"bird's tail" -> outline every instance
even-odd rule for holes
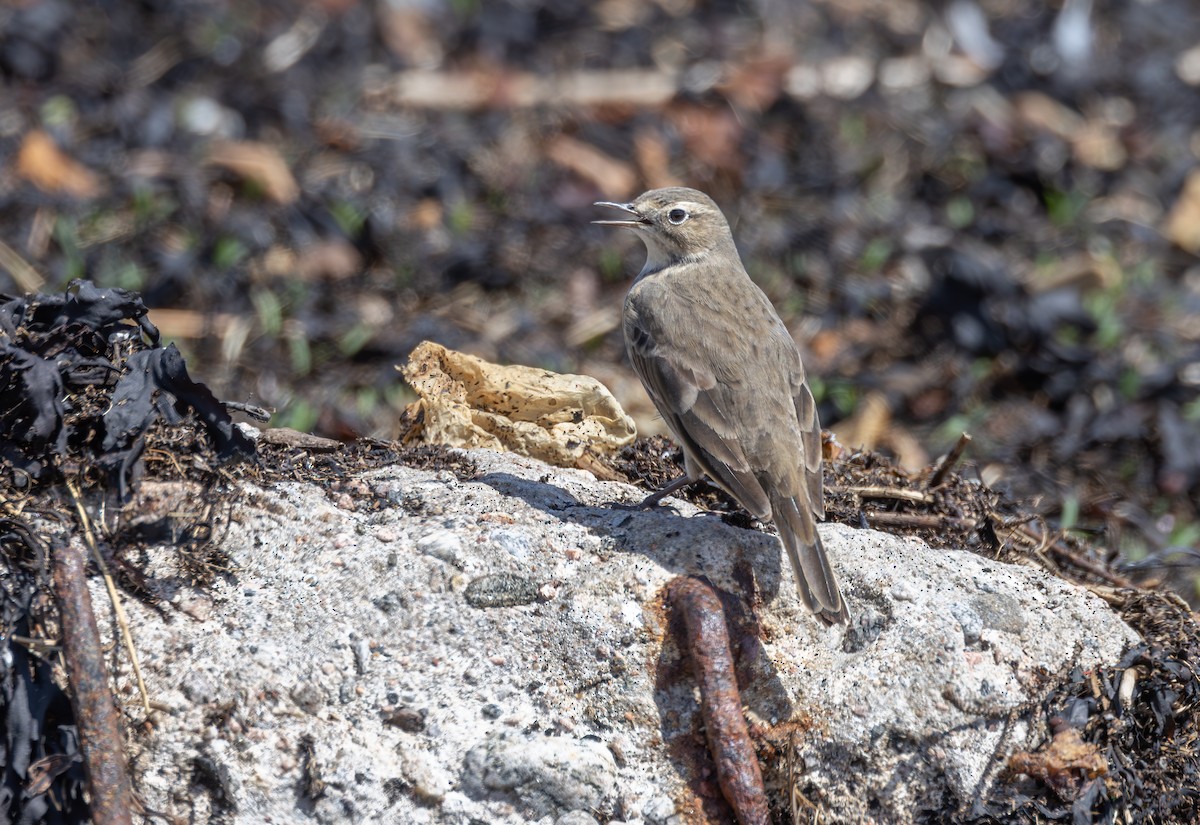
[[[849,623],[849,616],[845,603],[817,532],[815,519],[805,506],[803,510],[795,498],[776,497],[772,499],[772,514],[793,569],[800,598],[814,614],[827,623]]]

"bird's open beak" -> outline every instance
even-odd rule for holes
[[[635,220],[600,220],[592,221],[593,224],[600,225],[630,228],[635,228],[649,224],[646,220],[640,216],[631,203],[597,202],[593,205],[613,208],[625,211],[633,215]]]

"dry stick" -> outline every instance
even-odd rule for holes
[[[136,650],[134,646],[127,619],[112,577],[100,552],[92,529],[90,520],[80,498],[78,489],[73,481],[67,481],[67,487],[77,508],[83,530],[85,541],[91,553],[94,562],[101,573],[117,618],[118,624],[132,667],[142,700],[144,711],[149,714],[151,709]]]
[[[768,825],[771,821],[761,771],[743,714],[733,663],[723,607],[715,592],[705,583],[691,577],[677,577],[668,586],[668,597],[673,606],[683,614],[693,673],[700,689],[702,712],[711,753],[715,763],[720,787],[741,825]]]
[[[932,514],[923,514],[880,512],[866,512],[865,516],[872,526],[877,525],[924,528],[951,527],[957,529],[971,530],[977,528],[977,523],[974,519],[954,517]]]
[[[1020,525],[1013,530],[1031,540],[1046,545],[1053,554],[1117,587],[1131,589],[1135,589],[1136,585],[1130,579],[1115,573],[1069,549],[1061,539],[1048,541],[1046,536],[1039,535],[1026,525]]]
[[[845,487],[833,486],[828,489],[832,492],[844,492],[854,494],[862,498],[878,499],[883,498],[900,500],[923,504],[931,504],[935,501],[931,494],[911,489],[877,486],[859,486]]]
[[[935,488],[941,484],[949,472],[960,460],[966,448],[973,439],[968,433],[963,432],[955,445],[931,477],[928,484],[928,488]]]
[[[91,793],[91,820],[94,825],[131,825],[134,800],[115,703],[108,686],[107,673],[85,576],[83,555],[66,539],[55,541],[52,554],[55,594],[59,609],[64,655],[80,742]]]

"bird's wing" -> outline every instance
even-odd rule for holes
[[[627,312],[625,318],[627,348],[632,363],[658,410],[692,461],[757,517],[764,519],[770,518],[770,501],[755,473],[738,436],[738,429],[729,417],[734,407],[728,386],[718,381],[711,371],[703,366],[695,351],[682,347],[668,346],[657,340],[649,326],[637,312]]]
[[[797,369],[792,372],[792,391],[803,452],[803,461],[804,483],[807,488],[809,505],[814,515],[820,519],[824,519],[823,479],[821,465],[823,451],[820,426],[815,401],[797,353]]]

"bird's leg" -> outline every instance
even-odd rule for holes
[[[692,484],[695,480],[686,474],[665,485],[657,491],[646,497],[637,507],[640,510],[649,510],[659,505],[662,499]]]
[[[688,474],[684,475],[670,482],[644,499],[639,504],[611,503],[615,508],[636,511],[650,510],[658,506],[664,498],[693,483],[696,479],[691,478]]]

